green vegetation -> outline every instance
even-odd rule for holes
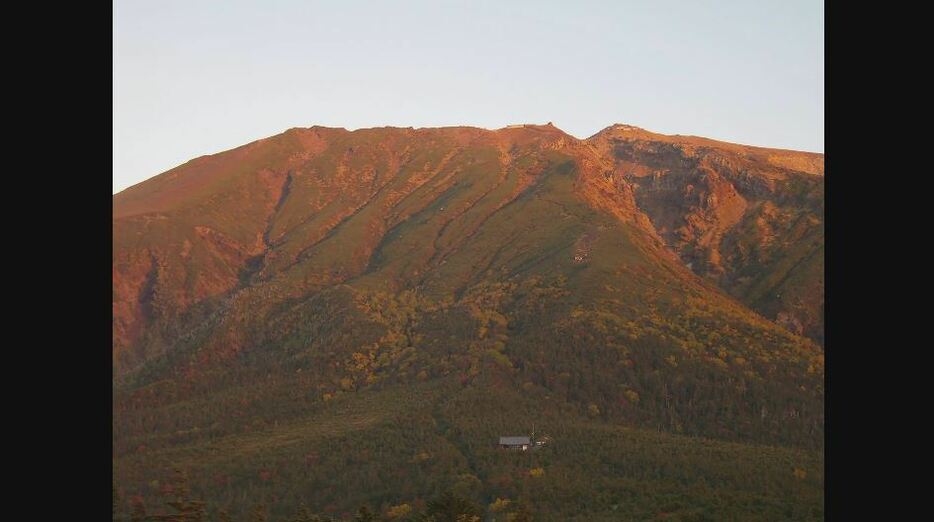
[[[197,499],[207,500],[212,511],[247,514],[259,503],[267,506],[270,520],[286,520],[303,505],[329,517],[348,519],[363,504],[383,518],[411,507],[410,515],[433,509],[431,501],[448,492],[491,513],[527,505],[535,520],[646,520],[665,513],[682,520],[821,520],[823,475],[819,452],[721,441],[626,427],[591,418],[577,405],[570,404],[540,388],[516,389],[482,378],[469,385],[444,380],[380,390],[345,393],[298,414],[292,410],[267,412],[275,418],[292,420],[257,422],[241,416],[245,430],[227,435],[215,429],[185,434],[185,440],[168,445],[151,430],[117,452],[116,471],[122,498],[142,500],[150,513],[169,500],[178,503],[174,467],[187,469]],[[538,451],[524,453],[499,450],[495,445],[499,435],[527,433],[534,422],[536,433],[547,433],[553,442]],[[172,408],[140,411],[139,415],[156,423],[176,420]],[[243,407],[259,413],[287,401],[273,401],[267,404]],[[132,501],[120,507],[125,512],[132,509]]]

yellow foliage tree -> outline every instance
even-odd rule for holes
[[[399,505],[393,506],[388,509],[386,514],[388,518],[393,519],[397,519],[405,517],[412,512],[412,508],[408,503],[404,503]]]
[[[630,389],[624,392],[624,394],[626,398],[629,402],[634,403],[634,404],[639,402],[640,398],[639,394],[635,391]]]
[[[500,512],[508,508],[512,504],[511,500],[502,498],[497,498],[494,502],[490,504],[489,509],[493,512]]]

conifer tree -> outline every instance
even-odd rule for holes
[[[369,509],[366,505],[361,506],[358,512],[354,518],[354,522],[376,522],[376,517]]]
[[[439,522],[446,521],[456,521],[466,515],[466,519],[469,520],[473,517],[479,518],[482,514],[481,508],[470,501],[456,495],[449,491],[445,491],[439,498],[429,502],[427,506],[427,519]]]

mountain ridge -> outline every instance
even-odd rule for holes
[[[292,131],[309,130],[317,129],[350,132],[366,131],[383,129],[416,131],[433,130],[474,130],[495,132],[508,129],[521,128],[551,127],[576,140],[585,142],[594,138],[601,134],[616,128],[625,128],[635,131],[640,131],[654,137],[663,137],[671,139],[700,140],[715,145],[729,145],[754,149],[758,149],[797,154],[823,156],[822,152],[807,151],[801,150],[769,147],[758,145],[744,144],[692,135],[670,134],[656,133],[634,125],[623,123],[614,123],[589,136],[581,138],[573,135],[555,126],[549,122],[548,124],[525,123],[512,124],[497,128],[490,128],[466,125],[455,125],[430,127],[396,126],[392,125],[369,127],[362,127],[350,130],[345,127],[333,127],[321,125],[314,125],[307,127],[291,127],[279,134]],[[278,133],[252,142],[215,153],[201,155],[170,169],[170,171],[199,160],[234,150],[278,136]],[[114,196],[147,181],[153,178],[148,178],[115,192]]]
[[[254,211],[263,226],[247,232],[240,229],[235,235],[204,223],[194,227],[199,238],[210,238],[215,247],[229,251],[243,263],[257,256],[283,237],[282,225],[270,221],[287,202],[284,195],[291,182],[290,167],[324,151],[328,140],[385,133],[425,139],[449,139],[458,147],[483,144],[495,147],[502,165],[511,163],[508,149],[531,146],[544,150],[572,150],[584,160],[583,171],[591,189],[583,192],[592,204],[623,219],[633,221],[650,236],[657,236],[656,229],[664,216],[660,213],[654,224],[640,208],[633,191],[641,177],[636,173],[637,183],[621,178],[619,168],[600,147],[608,147],[607,141],[617,138],[618,131],[628,132],[634,129],[654,140],[658,135],[632,126],[612,125],[585,140],[579,140],[550,125],[524,125],[491,130],[465,126],[419,129],[388,127],[354,130],[316,126],[305,128],[297,128],[220,153],[198,158],[114,196],[114,220],[133,218],[149,221],[165,219],[165,212],[191,213],[204,202],[195,195],[200,190],[215,198],[212,188],[230,177],[249,177],[255,171],[259,182],[249,188],[241,187],[236,200],[240,206],[261,206]],[[269,155],[258,154],[258,149],[281,146],[282,141],[292,142],[285,145],[298,148],[278,170],[264,167]],[[680,216],[666,219],[690,219],[700,213],[683,212]],[[602,174],[609,177],[609,185],[593,181]],[[670,237],[663,242],[676,249],[677,240]],[[728,225],[735,225],[738,219],[725,215]],[[186,239],[180,254],[184,253],[191,240]],[[723,220],[715,213],[709,221]],[[250,190],[249,197],[244,198],[244,190]],[[783,312],[772,311],[774,317]]]

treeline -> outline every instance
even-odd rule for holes
[[[406,503],[390,506],[382,511],[374,509],[367,505],[360,506],[355,513],[336,517],[314,512],[302,503],[291,516],[277,518],[270,515],[272,506],[262,502],[256,503],[248,513],[233,514],[225,509],[212,507],[204,500],[192,494],[187,473],[176,468],[173,480],[168,484],[170,488],[169,499],[150,512],[142,498],[138,497],[131,499],[129,513],[121,512],[121,500],[115,484],[113,488],[113,522],[153,522],[157,521],[174,522],[333,522],[349,520],[353,522],[479,522],[484,521],[531,522],[535,519],[527,502],[514,502],[508,499],[499,498],[486,506],[450,491],[445,491],[435,498],[415,506]]]

